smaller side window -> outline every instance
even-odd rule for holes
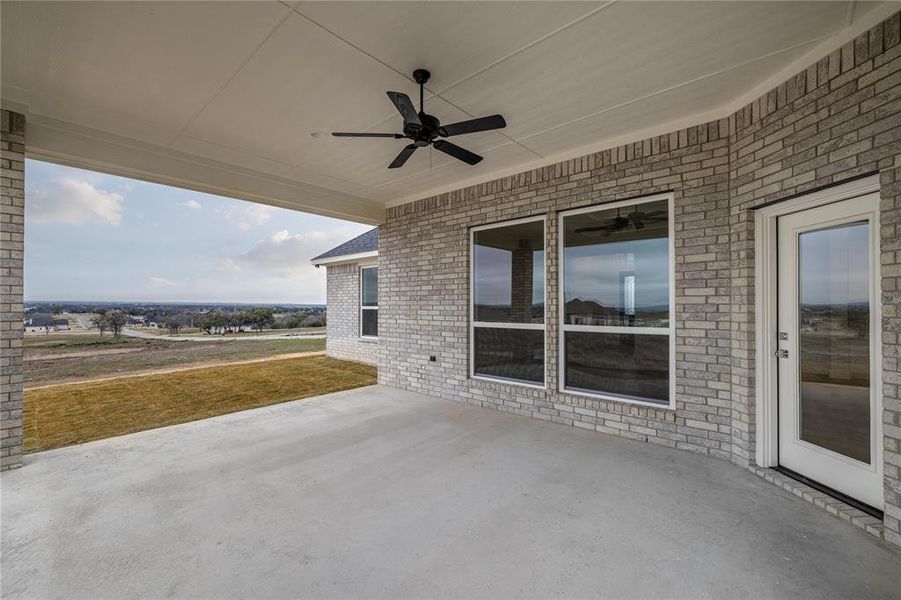
[[[361,337],[370,338],[377,338],[378,334],[378,267],[362,267],[360,270],[360,303],[361,307],[360,324],[360,333]]]

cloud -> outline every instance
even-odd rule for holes
[[[55,222],[81,224],[89,221],[100,220],[116,226],[121,223],[124,197],[118,193],[105,191],[86,181],[73,178],[60,178],[52,181],[47,188],[32,189],[26,204],[30,218],[37,222]]]
[[[194,199],[190,199],[182,203],[182,206],[194,210],[200,210],[204,207],[201,203]]]
[[[259,239],[242,252],[222,254],[205,270],[200,270],[197,276],[178,289],[203,289],[202,299],[220,297],[245,301],[256,301],[262,298],[277,298],[281,301],[303,303],[307,302],[316,303],[324,302],[326,295],[326,271],[311,266],[310,259],[362,233],[367,227],[344,222],[333,229],[317,229],[294,233],[286,227]]]
[[[270,220],[273,213],[273,208],[265,205],[256,204],[252,204],[244,209],[247,217],[258,225],[261,225]]]
[[[234,260],[230,258],[226,258],[219,262],[216,268],[217,271],[223,273],[235,273],[241,271],[241,266]]]
[[[150,288],[154,288],[171,287],[178,285],[165,277],[155,276],[150,276],[147,283],[146,287]]]
[[[239,210],[229,208],[222,213],[227,220],[233,223],[240,229],[244,231],[250,230],[254,225],[262,225],[271,219],[275,211],[273,207],[253,203],[249,203],[248,205]]]
[[[219,272],[236,272],[240,271],[265,272],[284,277],[296,277],[299,273],[309,272],[315,268],[309,263],[310,259],[326,250],[352,238],[355,234],[347,229],[343,228],[328,232],[316,230],[308,232],[291,234],[287,229],[281,230],[257,242],[252,248],[241,254],[224,259],[216,266]]]

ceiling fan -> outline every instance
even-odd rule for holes
[[[613,232],[617,232],[631,226],[638,230],[644,229],[646,223],[650,223],[666,221],[667,217],[667,210],[659,210],[647,212],[640,211],[636,208],[635,210],[625,216],[621,216],[617,208],[617,215],[605,224],[593,226],[583,227],[575,229],[575,233],[603,231],[605,236]]]
[[[430,146],[472,166],[478,163],[484,158],[441,138],[505,128],[506,123],[501,114],[483,117],[442,126],[438,118],[424,112],[423,104],[424,84],[430,79],[430,72],[424,69],[416,69],[413,74],[413,78],[420,86],[420,110],[417,112],[409,96],[399,92],[387,91],[388,96],[403,118],[403,133],[358,133],[332,132],[334,137],[356,137],[410,139],[413,143],[405,146],[387,168],[398,168],[404,165],[417,148]]]

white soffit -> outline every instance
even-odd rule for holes
[[[384,207],[502,176],[728,114],[899,9],[897,2],[243,2],[2,2],[2,65],[0,89],[4,106],[28,113],[28,152],[34,157],[368,223],[382,220]],[[385,168],[406,141],[312,138],[312,130],[400,131],[401,121],[385,95],[387,89],[406,92],[419,101],[410,72],[424,66],[434,73],[426,91],[426,110],[446,123],[494,113],[505,115],[507,129],[455,138],[455,142],[486,157],[473,168],[436,151],[418,150],[402,169]]]

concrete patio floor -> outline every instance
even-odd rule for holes
[[[2,474],[2,591],[3,598],[136,598],[140,597],[267,598],[320,597],[410,598],[414,597],[809,598],[896,598],[901,596],[901,556],[865,533],[735,466],[713,459],[381,387],[370,387],[28,456],[24,468]]]

